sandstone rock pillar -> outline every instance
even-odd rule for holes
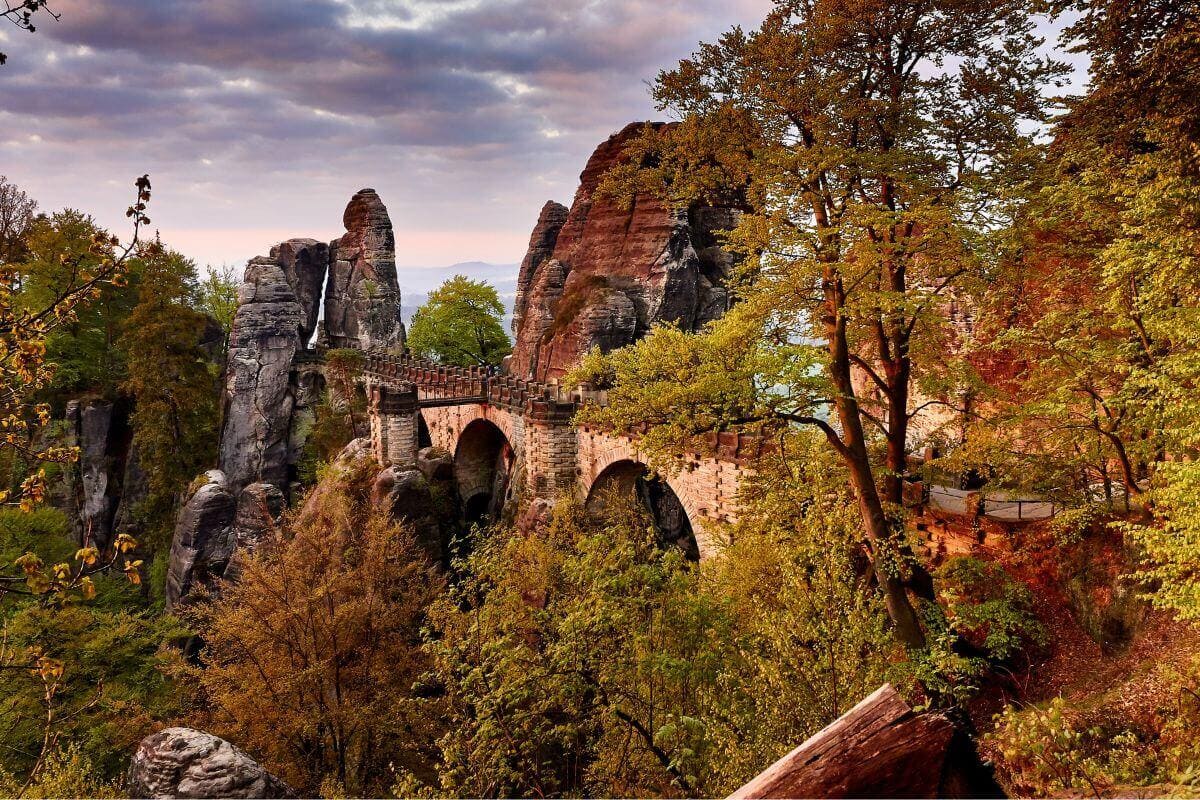
[[[415,469],[417,464],[419,412],[416,386],[411,384],[401,388],[381,383],[372,383],[369,392],[372,452],[381,464],[402,469]]]

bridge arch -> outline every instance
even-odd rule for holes
[[[701,557],[700,544],[689,513],[680,496],[667,480],[652,473],[645,464],[632,458],[622,458],[613,460],[597,472],[587,489],[585,507],[592,512],[603,511],[604,504],[614,497],[632,500],[638,503],[650,513],[663,544],[679,547],[689,560],[696,561]]]
[[[497,425],[485,418],[477,418],[468,423],[458,436],[454,452],[455,479],[467,522],[482,522],[497,519],[507,497],[515,454],[509,439]]]

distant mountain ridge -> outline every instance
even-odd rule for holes
[[[474,280],[482,280],[493,286],[498,292],[506,310],[504,325],[507,332],[511,324],[512,311],[515,297],[519,264],[499,264],[477,261],[470,261],[439,267],[411,266],[397,266],[397,276],[402,299],[401,313],[405,324],[409,325],[416,310],[427,301],[430,292],[455,275],[462,275]]]

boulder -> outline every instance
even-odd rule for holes
[[[387,510],[391,518],[410,526],[418,543],[434,563],[442,563],[445,553],[439,505],[436,501],[429,482],[420,470],[394,467],[385,468],[376,478],[372,490],[372,503]]]
[[[723,284],[735,260],[718,245],[717,232],[736,225],[737,210],[700,206],[677,210],[650,193],[638,193],[631,204],[617,198],[595,197],[596,190],[608,169],[627,162],[626,147],[646,129],[657,133],[668,127],[663,123],[632,123],[600,145],[588,161],[569,212],[563,218],[560,205],[548,204],[542,210],[519,275],[513,327],[515,344],[509,371],[518,377],[545,381],[561,378],[594,346],[606,351],[633,342],[658,322],[671,322],[693,331],[725,312],[729,299]]]
[[[226,474],[231,491],[236,495],[246,485],[257,482],[270,483],[286,491],[291,456],[290,433],[295,402],[295,388],[291,379],[293,360],[301,345],[300,334],[303,327],[304,313],[283,270],[272,258],[258,257],[249,262],[239,294],[239,305],[232,325],[223,398],[223,424],[217,466]]]
[[[130,796],[138,798],[292,798],[296,794],[286,783],[272,775],[243,751],[224,740],[211,734],[190,728],[172,727],[147,736],[139,744],[131,760],[127,775],[127,788]]]
[[[404,348],[405,330],[401,319],[400,296],[396,272],[394,234],[387,210],[374,189],[362,189],[353,196],[342,217],[347,233],[330,244],[330,263],[324,301],[325,342],[329,347],[396,350]]]
[[[728,800],[811,797],[834,798],[861,797],[924,798],[1005,796],[988,766],[981,761],[969,735],[945,716],[929,712],[915,712],[890,684],[885,684],[827,727],[818,732],[729,796]]]
[[[322,294],[329,262],[330,248],[326,243],[306,238],[295,238],[282,242],[271,249],[270,255],[281,268],[303,312],[303,316],[299,331],[300,347],[307,347],[313,338],[321,308]]]
[[[454,481],[454,462],[453,455],[446,451],[435,447],[426,447],[419,450],[417,454],[417,467],[428,481]]]
[[[237,505],[224,473],[211,469],[197,480],[193,490],[183,506],[177,519],[170,552],[166,585],[166,604],[168,612],[179,605],[197,586],[206,585],[223,575],[233,553],[236,541],[233,526]]]
[[[237,580],[241,572],[241,561],[253,552],[277,530],[286,506],[284,494],[278,487],[264,483],[255,483],[244,488],[237,499],[236,508],[232,529],[233,551],[223,575],[226,580]]]

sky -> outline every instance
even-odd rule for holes
[[[356,189],[374,187],[388,206],[396,231],[398,265],[440,266],[465,261],[512,263],[521,260],[540,207],[550,199],[569,204],[586,158],[600,142],[632,120],[658,119],[647,88],[654,75],[735,24],[756,27],[771,4],[766,0],[52,0],[60,21],[44,18],[35,34],[0,26],[0,47],[10,58],[0,70],[0,171],[49,210],[70,206],[89,212],[115,233],[124,233],[135,177],[149,172],[154,188],[149,214],[165,242],[203,264],[241,264],[287,237],[331,239],[341,234],[341,210]]]

